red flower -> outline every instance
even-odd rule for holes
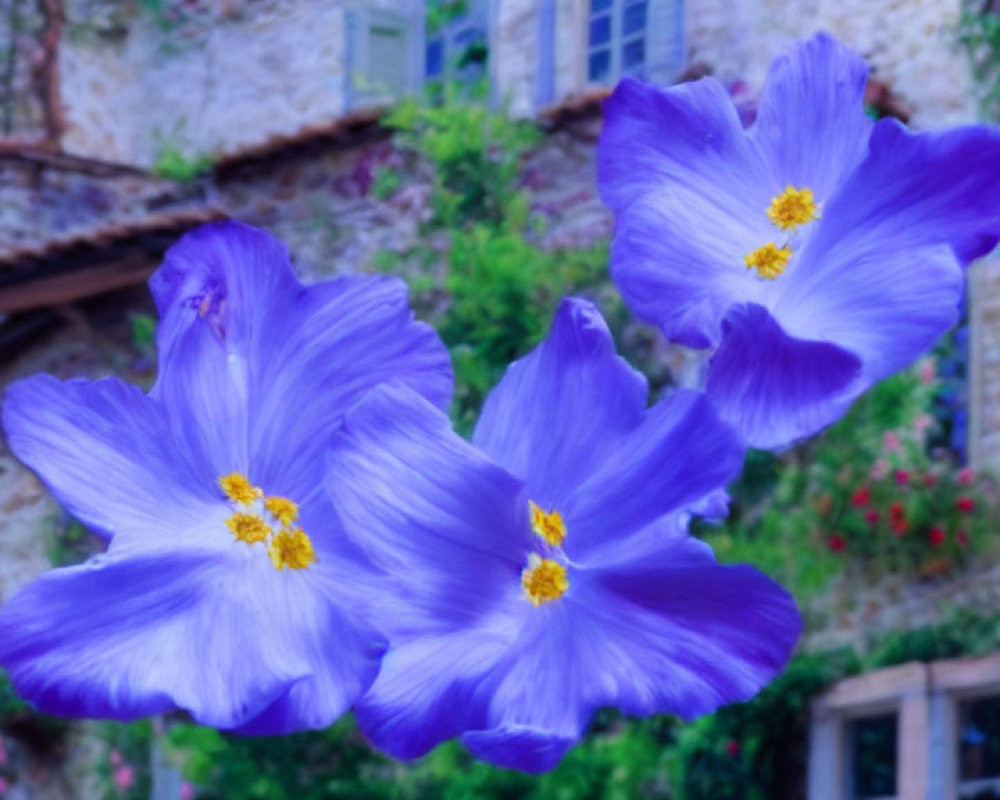
[[[908,485],[910,476],[907,470],[902,469],[898,469],[895,474],[895,479],[898,485],[903,486]]]
[[[890,519],[889,525],[892,531],[898,538],[902,536],[908,531],[908,524],[904,517],[894,517]]]
[[[975,502],[972,498],[965,496],[957,498],[956,507],[960,512],[967,513],[971,513],[975,508]]]
[[[871,509],[865,513],[865,517],[866,521],[873,525],[877,524],[880,516],[878,511]]]
[[[973,482],[974,476],[971,468],[965,467],[958,472],[956,477],[959,484],[968,486]]]
[[[929,532],[929,541],[934,546],[939,546],[944,543],[946,537],[943,529],[939,527],[932,527]]]
[[[739,741],[735,739],[731,739],[726,744],[725,749],[727,754],[731,757],[736,758],[741,753],[741,746]]]
[[[936,485],[937,479],[936,475],[931,474],[927,474],[924,478],[924,483],[927,488],[932,488]]]
[[[866,485],[856,491],[853,496],[851,502],[854,507],[862,507],[868,504],[870,500],[870,486]]]
[[[897,519],[901,519],[904,517],[905,513],[904,507],[902,503],[898,502],[893,502],[890,507],[890,514],[892,518]]]
[[[960,548],[965,549],[969,546],[970,540],[968,535],[965,531],[961,530],[957,530],[955,534],[955,540]]]
[[[846,538],[835,534],[828,537],[828,547],[833,552],[839,552],[845,549],[847,545]]]

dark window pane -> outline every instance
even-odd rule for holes
[[[590,81],[599,83],[610,80],[611,55],[609,50],[603,50],[594,52],[589,55],[588,76]]]
[[[964,781],[1000,777],[1000,697],[990,697],[960,704],[959,716],[960,779]]]
[[[643,0],[640,2],[634,3],[625,7],[623,11],[623,36],[628,36],[634,33],[645,31],[646,21],[647,3]]]
[[[601,17],[595,18],[590,21],[590,34],[589,41],[591,47],[608,43],[611,37],[611,19],[609,14]]]
[[[858,799],[895,796],[897,792],[897,714],[859,719],[852,722],[849,728],[850,755],[853,768],[853,798]]]
[[[444,59],[443,42],[441,39],[434,39],[427,44],[426,50],[425,73],[428,78],[436,77],[442,73]]]
[[[611,8],[612,4],[612,0],[591,0],[591,15],[596,14]]]
[[[624,75],[629,75],[635,77],[641,76],[645,60],[644,43],[644,39],[637,39],[625,44],[622,49],[622,71]]]

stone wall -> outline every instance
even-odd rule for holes
[[[912,112],[911,122],[916,126],[930,128],[971,122],[976,116],[975,92],[966,54],[955,45],[954,30],[960,12],[961,0],[691,0],[686,4],[689,61],[704,64],[725,81],[742,80],[757,88],[762,84],[772,59],[784,51],[792,41],[825,29],[862,54],[871,66],[873,77],[886,84]]]

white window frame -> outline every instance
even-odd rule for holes
[[[584,37],[584,48],[585,60],[584,69],[587,85],[596,86],[613,84],[623,77],[622,68],[622,51],[627,44],[642,40],[644,49],[642,71],[634,77],[645,78],[647,73],[649,50],[648,20],[650,11],[651,0],[610,0],[610,9],[596,15],[591,12],[591,0],[585,0],[586,22]],[[641,30],[630,34],[626,37],[623,32],[625,7],[635,5],[645,1],[646,9],[646,21]],[[610,48],[610,57],[609,76],[604,80],[597,80],[590,77],[590,60],[592,53]],[[609,40],[606,45],[590,45],[590,32],[591,24],[594,18],[610,15],[610,29]]]

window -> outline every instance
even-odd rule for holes
[[[671,83],[683,69],[685,57],[684,38],[684,17],[682,0],[589,0],[589,10],[586,49],[587,57],[587,79],[590,84],[609,84],[627,76],[660,83]]]
[[[898,728],[898,714],[892,713],[853,720],[846,728],[849,741],[846,751],[852,788],[851,800],[885,800],[897,796]]]
[[[478,81],[485,75],[488,50],[487,23],[488,19],[488,0],[469,0],[465,11],[435,31],[427,43],[424,76],[426,80],[438,80],[445,79],[467,83]]]
[[[413,91],[417,86],[414,76],[419,75],[421,53],[423,49],[419,15],[424,12],[421,6],[413,13],[365,8],[349,9],[346,13],[346,43],[347,67],[345,85],[345,107],[349,109],[382,104],[396,100]]]
[[[960,800],[1000,800],[1000,696],[993,696],[958,703],[958,788]]]

